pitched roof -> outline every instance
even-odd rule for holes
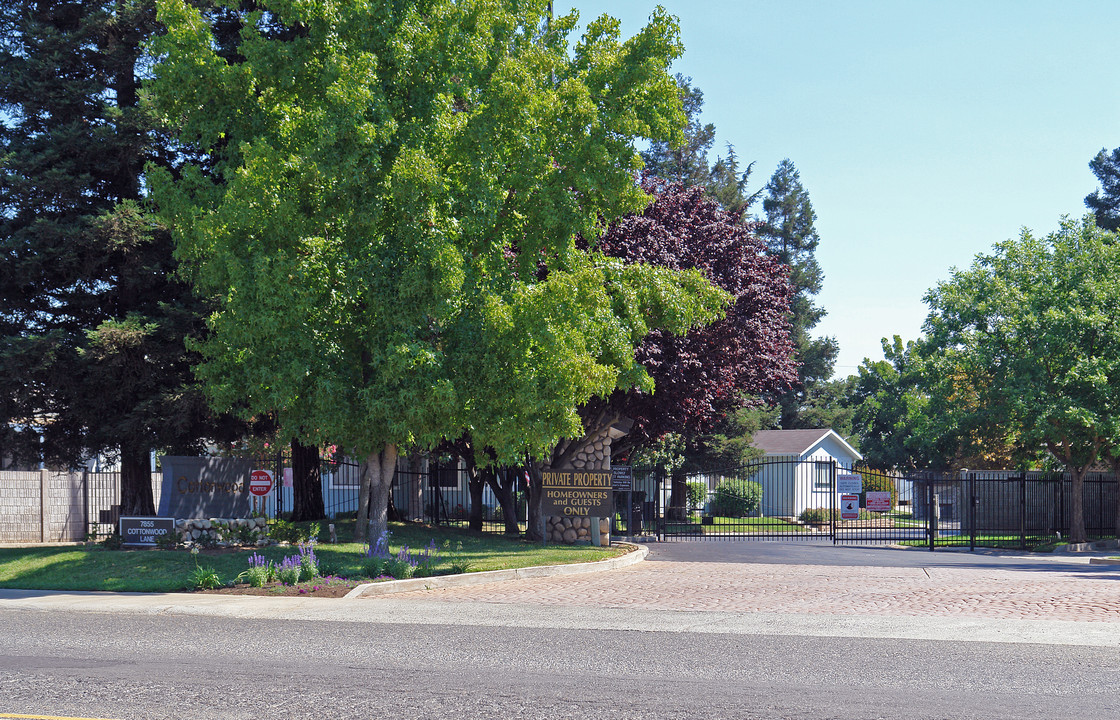
[[[769,455],[801,455],[829,435],[831,435],[857,458],[862,460],[862,456],[836,433],[827,427],[816,429],[778,430],[766,430],[754,432],[752,439],[752,445]]]

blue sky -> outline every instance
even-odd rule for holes
[[[816,330],[839,340],[838,377],[853,373],[864,357],[881,358],[880,338],[898,334],[905,340],[918,337],[926,312],[923,293],[996,243],[1019,234],[1024,226],[1041,235],[1055,230],[1062,215],[1084,214],[1083,197],[1097,187],[1087,162],[1103,147],[1120,147],[1120,72],[1114,31],[1120,26],[1120,2],[994,2],[859,2],[664,0],[660,3],[680,20],[686,53],[673,69],[688,76],[706,93],[703,120],[717,125],[717,150],[731,142],[743,162],[756,161],[754,186],[762,187],[783,157],[795,162],[816,210],[825,285],[817,300],[829,313]],[[582,24],[604,13],[621,19],[626,37],[639,29],[656,3],[639,0],[556,1],[557,14],[578,8]]]

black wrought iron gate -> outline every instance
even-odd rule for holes
[[[833,459],[768,459],[722,470],[696,473],[663,481],[658,492],[659,510],[657,528],[660,539],[804,540],[849,545],[904,543],[916,545],[930,544],[930,539],[960,534],[960,520],[954,516],[954,504],[941,505],[938,484],[930,479],[840,466]]]

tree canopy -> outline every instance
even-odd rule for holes
[[[1065,466],[1074,480],[1071,495],[1071,541],[1082,542],[1086,538],[1081,496],[1083,475],[1117,437],[1120,424],[1116,388],[1120,386],[1120,320],[1114,310],[1120,306],[1120,281],[1115,270],[1120,266],[1120,249],[1115,235],[1099,229],[1090,217],[1080,221],[1064,220],[1059,231],[1040,239],[1025,230],[1019,239],[998,244],[990,255],[979,255],[971,268],[957,272],[926,295],[931,311],[924,329],[932,350],[930,377],[955,379],[973,395],[972,414],[986,425],[1004,427],[1021,458],[1030,458],[1046,451]]]
[[[735,214],[745,221],[747,213],[762,191],[748,194],[748,186],[754,163],[748,164],[743,170],[733,146],[727,145],[727,155],[718,157],[713,164],[708,157],[715,143],[715,126],[711,123],[702,124],[700,118],[703,106],[703,93],[700,88],[693,86],[691,78],[678,74],[676,78],[687,122],[680,142],[660,141],[651,142],[642,154],[646,175],[688,186],[699,186],[726,210]]]
[[[6,2],[0,10],[0,251],[5,258],[0,271],[0,394],[4,399],[0,434],[18,442],[1,450],[28,460],[71,466],[101,451],[121,456],[123,513],[153,514],[150,455],[153,448],[188,449],[212,430],[200,394],[193,391],[184,337],[200,332],[202,311],[185,284],[176,278],[170,234],[146,209],[140,186],[145,162],[160,160],[162,137],[139,102],[142,43],[156,28],[152,2],[54,2]]]
[[[766,254],[762,240],[697,187],[651,180],[646,185],[656,199],[643,213],[623,218],[604,235],[600,246],[605,253],[634,262],[679,270],[698,269],[733,298],[725,318],[679,337],[660,330],[648,335],[636,355],[655,381],[656,393],[634,389],[611,399],[635,423],[627,443],[648,443],[668,433],[681,433],[690,443],[713,431],[726,416],[744,405],[755,404],[762,393],[781,391],[796,382],[796,367],[787,316],[790,293],[786,267]]]
[[[801,183],[799,171],[788,158],[780,163],[764,189],[763,209],[764,215],[759,230],[772,256],[789,266],[792,290],[791,311],[792,334],[797,347],[800,364],[798,386],[776,398],[781,407],[780,426],[787,429],[810,427],[826,417],[817,412],[807,416],[803,412],[817,391],[832,375],[838,348],[835,338],[814,338],[811,333],[826,312],[813,303],[813,298],[822,288],[823,272],[814,254],[820,240],[815,226],[816,216],[807,191]]]
[[[542,451],[581,429],[576,406],[620,387],[653,385],[632,352],[643,336],[657,327],[679,332],[719,316],[726,296],[697,273],[625,264],[576,245],[577,236],[596,240],[608,219],[643,209],[648,198],[634,182],[637,138],[676,140],[683,118],[675,85],[665,69],[681,49],[674,20],[658,9],[637,36],[621,41],[618,21],[599,17],[572,43],[576,13],[547,22],[546,2],[257,3],[260,10],[244,13],[235,62],[217,54],[213,28],[188,2],[167,0],[159,8],[169,32],[154,43],[160,57],[152,94],[163,117],[181,129],[181,141],[209,156],[209,163],[188,164],[176,175],[153,171],[154,192],[177,231],[179,256],[190,265],[197,287],[219,299],[200,370],[216,406],[274,413],[281,426],[306,442],[336,442],[365,459],[371,533],[384,527],[386,499],[398,446],[431,446],[467,431],[502,459]],[[279,25],[298,32],[268,32]]]
[[[1091,169],[1100,184],[1099,188],[1085,198],[1085,204],[1094,213],[1097,225],[1104,229],[1114,231],[1120,230],[1120,147],[1110,152],[1103,148],[1089,163]]]

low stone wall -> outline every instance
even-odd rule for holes
[[[587,517],[578,518],[551,516],[547,518],[546,534],[550,542],[563,543],[569,544],[583,542],[592,543],[592,519]],[[604,546],[609,545],[610,535],[610,518],[599,518],[600,544]]]
[[[212,518],[208,519],[176,519],[176,529],[184,544],[240,545],[245,544],[266,545],[270,543],[267,533],[267,517],[240,519]],[[241,543],[239,538],[250,533],[254,540],[249,543]]]

